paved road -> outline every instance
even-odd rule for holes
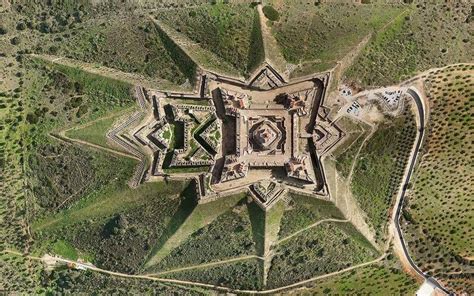
[[[410,256],[407,245],[404,239],[402,231],[400,225],[400,217],[402,210],[406,193],[417,159],[421,145],[423,140],[425,129],[425,112],[422,100],[416,90],[412,88],[408,88],[407,92],[414,100],[416,104],[419,118],[419,125],[417,141],[413,152],[408,171],[406,175],[401,194],[400,200],[398,204],[394,218],[395,219],[394,223],[396,228],[397,234],[400,240],[401,244],[404,254],[412,268],[421,276],[427,280],[431,281],[433,283],[440,289],[446,293],[451,294],[448,290],[443,287],[433,278],[428,274],[424,273],[416,264]]]

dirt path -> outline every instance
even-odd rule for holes
[[[246,293],[265,294],[272,294],[283,291],[289,289],[294,288],[322,279],[330,277],[344,273],[352,270],[370,265],[377,263],[383,260],[386,256],[385,252],[384,254],[373,260],[346,268],[338,271],[311,278],[306,280],[285,286],[273,289],[253,292],[254,291],[235,291],[238,292]]]
[[[326,175],[334,179],[331,185],[330,184],[331,195],[335,204],[355,227],[360,232],[361,232],[376,249],[380,249],[380,245],[377,244],[375,240],[375,235],[365,220],[365,214],[360,207],[350,190],[350,185],[357,160],[359,156],[363,146],[376,129],[373,125],[369,125],[371,128],[370,132],[365,128],[359,137],[363,137],[363,141],[357,151],[350,169],[348,176],[344,178],[339,175],[335,167],[336,161],[332,158],[324,158]]]
[[[81,129],[92,125],[99,121],[104,120],[110,119],[110,118],[122,116],[128,112],[133,111],[137,106],[133,106],[117,112],[115,112],[110,114],[106,116],[95,119],[84,124],[67,128],[59,131],[57,134],[51,133],[49,135],[56,139],[64,141],[65,140],[69,142],[73,142],[81,145],[88,146],[108,152],[114,154],[134,159],[139,160],[138,158],[126,152],[106,147],[79,139],[68,137],[66,134],[68,131]],[[104,133],[104,139],[106,136]]]
[[[42,261],[43,259],[39,257],[28,255],[26,255],[17,251],[8,249],[6,249],[1,252],[4,253],[20,256],[24,257],[29,259]]]
[[[271,32],[271,28],[268,27],[266,23],[267,18],[265,16],[263,12],[263,8],[262,4],[257,5],[257,9],[259,16],[262,37],[265,57],[265,60],[275,68],[281,75],[288,76],[286,68],[287,64],[286,60],[283,56],[278,44],[275,38]]]
[[[325,219],[321,220],[295,232],[290,235],[275,242],[274,245],[277,245],[298,235],[302,233],[323,223],[328,222],[333,222],[342,223],[351,222],[347,219],[342,219],[344,220],[338,219],[334,219],[330,218],[332,219]]]
[[[73,264],[82,268],[114,276],[127,278],[151,280],[166,283],[191,285],[201,287],[214,289],[220,291],[245,294],[271,294],[293,288],[318,280],[340,274],[358,268],[373,264],[379,262],[385,258],[386,254],[384,254],[373,260],[338,271],[315,277],[289,285],[273,289],[260,291],[256,290],[246,290],[232,289],[215,285],[189,281],[172,279],[161,278],[148,275],[133,275],[101,269],[95,266],[71,260],[55,257],[48,257],[48,264],[63,263],[68,264]],[[43,262],[46,262],[46,257],[42,258],[27,255],[11,250],[5,250],[1,253],[8,253]]]
[[[65,131],[60,131],[59,134],[49,134],[52,138],[68,143],[75,143],[80,145],[87,146],[97,149],[101,150],[120,156],[126,157],[140,161],[140,159],[135,156],[132,155],[127,153],[108,148],[82,140],[71,138],[65,135]]]
[[[92,125],[99,121],[109,119],[120,115],[124,115],[126,113],[134,110],[135,108],[136,110],[136,106],[133,106],[117,112],[111,113],[108,115],[101,117],[95,119],[91,121],[89,121],[83,124],[77,125],[67,128],[63,130],[61,130],[65,133],[71,130],[75,130],[84,128]]]
[[[47,260],[43,258],[22,254],[16,251],[6,249],[1,252],[4,253],[8,253],[13,255],[22,256],[29,259],[39,261],[50,264],[64,263],[65,264],[73,264],[89,270],[98,272],[109,275],[126,278],[140,279],[151,280],[160,282],[180,284],[185,284],[214,289],[224,291],[232,291],[232,289],[217,286],[209,284],[200,283],[196,283],[191,281],[186,281],[160,278],[147,275],[134,275],[111,271],[102,269],[92,265],[84,264],[84,263],[57,257],[53,257],[49,256]]]
[[[348,186],[350,186],[350,181],[351,183],[353,173],[355,169],[355,167],[361,151],[366,143],[372,136],[375,132],[376,130],[375,126],[371,125],[371,130],[370,132],[365,138],[361,144],[355,155],[354,160],[352,164],[347,178]]]
[[[189,91],[167,80],[159,78],[154,79],[135,74],[124,72],[116,69],[103,66],[98,66],[97,64],[89,63],[82,61],[59,56],[48,55],[44,54],[29,54],[30,57],[37,58],[48,62],[71,67],[78,68],[86,72],[106,77],[127,83],[127,84],[140,85],[153,89],[158,87],[162,90],[177,91]]]
[[[251,259],[257,259],[264,260],[264,258],[256,255],[246,255],[248,256],[244,256],[223,260],[217,261],[209,263],[195,265],[179,268],[168,270],[161,272],[149,274],[145,274],[148,276],[158,276],[166,274],[172,273],[189,270],[196,269],[211,267],[224,264],[229,263],[248,260]]]

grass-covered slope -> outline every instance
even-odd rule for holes
[[[31,157],[28,165],[31,175],[29,182],[32,194],[34,195],[36,204],[34,213],[37,220],[40,216],[47,215],[51,220],[52,214],[69,207],[80,201],[82,197],[93,194],[105,186],[110,187],[119,187],[122,191],[123,187],[119,182],[126,183],[130,177],[135,165],[135,161],[129,159],[121,158],[90,150],[69,144],[60,144],[54,143],[39,147],[34,157]]]
[[[133,161],[120,159],[57,140],[50,135],[68,125],[72,125],[103,116],[106,112],[122,110],[134,104],[134,100],[130,92],[130,86],[125,83],[91,74],[66,66],[44,63],[35,59],[25,61],[25,75],[28,79],[28,83],[23,86],[23,94],[26,98],[24,105],[24,142],[28,147],[25,157],[27,161],[28,183],[36,203],[31,212],[36,218],[44,212],[53,212],[70,206],[79,200],[82,196],[92,193],[115,178],[123,179],[124,172],[120,168],[133,171]],[[118,163],[117,170],[112,169],[114,163]]]
[[[67,57],[135,74],[156,83],[166,80],[181,84],[186,81],[186,77],[177,66],[171,57],[172,53],[167,50],[163,41],[158,35],[151,20],[143,15],[135,12],[131,9],[127,10],[114,7],[106,7],[89,3],[57,3],[53,1],[49,6],[42,3],[37,4],[13,5],[16,13],[12,14],[11,27],[22,42],[30,45],[29,51],[35,53],[48,54]]]
[[[165,274],[163,277],[182,280],[205,283],[220,286],[236,289],[249,290],[259,290],[263,288],[263,270],[259,259],[249,259],[243,261],[235,262],[204,268],[193,269]]]
[[[339,223],[330,222],[321,224],[277,245],[274,250],[275,254],[272,260],[268,276],[267,283],[269,288],[279,287],[314,277],[320,275],[336,271],[358,264],[375,259],[377,252],[365,238],[349,223]]]
[[[150,271],[155,271],[160,262],[172,252],[176,248],[184,242],[194,233],[212,222],[218,217],[232,208],[245,197],[245,193],[229,196],[215,201],[197,205],[188,205],[184,207],[174,215],[160,239],[154,247],[147,260],[145,267]]]
[[[164,22],[175,30],[182,33],[190,39],[199,44],[203,48],[213,53],[223,60],[230,64],[242,74],[244,74],[255,67],[262,59],[261,54],[263,51],[261,44],[261,37],[256,9],[247,4],[229,4],[220,3],[212,5],[203,5],[191,8],[183,8],[171,10],[164,10],[157,13],[158,19]]]
[[[113,113],[104,117],[99,118],[74,127],[65,131],[65,135],[70,138],[77,139],[96,145],[106,148],[120,149],[119,147],[113,146],[108,143],[106,135],[109,130],[116,124],[122,122],[121,120],[128,116],[130,116],[136,108],[132,107],[130,110]]]
[[[230,209],[222,214],[209,224],[199,229],[188,237],[181,245],[176,248],[158,264],[157,269],[169,269],[224,260],[246,255],[255,255],[255,243],[253,242],[251,225],[246,205],[240,204]]]
[[[473,76],[474,66],[450,66],[444,70],[433,72],[427,76],[425,83],[430,101],[431,114],[424,147],[424,155],[412,181],[413,188],[408,197],[408,202],[403,211],[405,236],[413,258],[422,270],[434,276],[455,292],[470,294],[474,293],[474,282],[470,277],[474,253],[473,222],[472,207],[473,203],[472,184],[474,170],[472,161],[473,153],[473,128],[472,111],[474,107]]]
[[[416,134],[416,126],[414,115],[407,109],[404,114],[396,118],[392,118],[388,121],[379,125],[374,133],[364,144],[356,161],[351,182],[351,190],[354,196],[361,208],[367,215],[368,224],[373,227],[378,238],[380,239],[384,232],[384,227],[388,220],[389,215],[388,211],[399,188],[400,184]]]
[[[315,223],[321,220],[330,218],[343,220],[345,218],[342,214],[335,206],[332,202],[326,201],[319,199],[302,195],[293,195],[290,203],[288,207],[286,207],[282,217],[279,232],[279,239],[283,238],[291,234]]]
[[[364,123],[359,121],[355,121],[349,117],[346,116],[341,118],[337,121],[337,125],[345,132],[345,136],[342,141],[342,143],[335,148],[331,153],[335,157],[336,161],[336,168],[338,172],[342,177],[347,178],[349,177],[350,172],[359,150],[365,139],[369,136],[370,132],[370,126]]]
[[[135,15],[116,15],[101,19],[91,19],[71,30],[69,39],[56,49],[54,47],[48,49],[48,53],[68,56],[88,62],[96,63],[126,72],[139,74],[154,79],[163,78],[181,85],[186,79],[171,57],[171,53],[166,48],[163,41],[158,35],[153,24],[149,19]]]
[[[124,163],[116,158],[88,150],[59,141],[49,135],[53,130],[102,116],[108,110],[120,110],[135,102],[130,93],[130,86],[125,83],[88,74],[73,68],[53,66],[21,55],[5,64],[5,73],[11,75],[2,86],[7,90],[1,93],[2,121],[2,159],[1,163],[3,175],[2,182],[5,186],[5,200],[3,213],[6,223],[2,241],[10,246],[24,247],[29,241],[27,231],[23,232],[24,226],[44,215],[53,213],[74,204],[84,196],[92,193],[123,173],[122,169],[114,170],[110,165],[114,163],[132,170],[133,162]],[[16,50],[5,45],[5,51]],[[20,43],[17,47],[21,50],[25,47]]]
[[[27,218],[36,241],[27,241],[26,237],[22,238],[23,242],[30,242],[30,252],[55,251],[67,257],[85,256],[99,265],[109,268],[131,271],[138,268],[168,222],[169,216],[155,212],[165,209],[170,216],[181,200],[175,197],[183,191],[184,183],[175,183],[164,187],[162,183],[147,184],[133,191],[125,184],[132,174],[135,163],[131,160],[116,157],[58,140],[49,134],[57,130],[101,117],[108,112],[122,110],[134,103],[128,84],[84,72],[78,69],[24,58],[18,76],[22,82],[16,93],[22,98],[15,128],[11,130],[10,140],[21,139],[21,148],[12,151],[22,162],[27,182]],[[8,227],[14,228],[10,220]],[[122,233],[123,224],[127,225]]]
[[[45,242],[55,242],[58,238],[65,241],[75,249],[83,253],[96,264],[106,269],[128,272],[133,272],[138,270],[177,210],[185,198],[194,198],[187,195],[182,183],[175,182],[167,186],[163,183],[146,183],[134,190],[129,189],[126,185],[120,186],[120,183],[114,188],[109,185],[106,190],[100,191],[73,207],[55,216],[34,225],[35,234],[43,244],[42,248],[49,248]]]
[[[460,62],[471,62],[474,55],[474,48],[472,44],[472,28],[474,9],[468,1],[445,2],[437,1],[414,1],[410,13],[397,19],[383,32],[374,37],[361,55],[347,73],[348,78],[365,86],[376,86],[389,85],[407,79],[417,72],[423,71],[433,67],[439,67]]]
[[[280,18],[272,24],[272,31],[287,61],[298,66],[292,75],[298,76],[308,74],[312,72],[328,70],[333,67],[361,41],[372,32],[380,29],[407,7],[399,5],[367,5],[324,3],[315,6],[315,1],[303,3],[299,1],[273,1],[275,9],[279,12]]]

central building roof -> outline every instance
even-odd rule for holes
[[[267,150],[273,150],[277,148],[277,144],[282,138],[283,133],[279,129],[273,121],[265,118],[252,126],[250,130],[249,139],[250,144],[254,151]]]

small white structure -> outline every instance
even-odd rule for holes
[[[415,296],[428,296],[443,295],[447,295],[445,292],[438,288],[438,286],[436,282],[437,281],[432,278],[427,278],[417,291]]]
[[[433,295],[435,290],[435,286],[430,282],[425,280],[425,281],[416,292],[416,296],[429,296]]]

